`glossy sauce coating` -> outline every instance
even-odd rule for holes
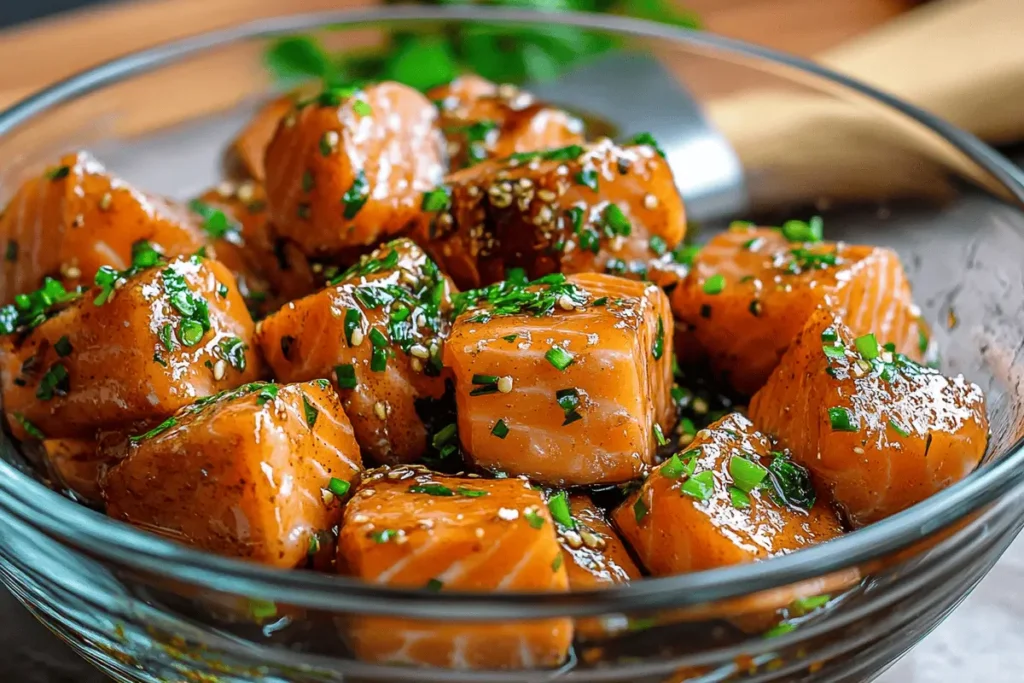
[[[329,529],[341,519],[342,502],[332,490],[332,479],[353,483],[361,468],[360,454],[348,421],[330,385],[325,381],[292,385],[248,384],[221,396],[185,407],[170,421],[141,436],[130,438],[126,457],[108,472],[102,483],[109,516],[202,549],[283,568],[296,567],[310,555],[312,535]]]
[[[291,93],[269,101],[257,110],[253,117],[232,141],[230,152],[240,164],[244,172],[251,178],[261,183],[266,179],[264,157],[268,146],[276,131],[281,119],[291,111],[296,102],[314,93],[308,91]]]
[[[97,430],[124,427],[140,421],[160,420],[193,400],[259,378],[263,365],[253,346],[254,325],[229,271],[218,262],[194,258],[183,258],[144,271],[123,281],[106,302],[96,304],[102,288],[93,288],[25,335],[15,334],[0,338],[0,369],[5,414],[14,434],[23,440],[31,435],[26,422],[49,438],[91,438]],[[183,344],[181,331],[186,322],[168,289],[179,287],[207,305],[209,329],[192,326],[197,337],[191,345]],[[55,381],[51,392],[46,392],[50,381]]]
[[[103,454],[97,452],[97,442],[92,439],[45,439],[41,444],[50,473],[60,488],[73,493],[78,500],[90,504],[102,504],[102,495],[99,485],[99,480],[103,466],[108,460]]]
[[[651,145],[620,147],[609,141],[515,156],[509,159],[487,161],[449,175],[444,181],[450,196],[439,211],[425,211],[411,234],[461,288],[477,287],[505,279],[511,268],[523,268],[531,279],[551,273],[606,272],[638,278],[647,271],[648,261],[675,247],[685,235],[685,211],[668,164]]]
[[[751,421],[733,412],[699,433],[685,452],[678,454],[678,461],[685,465],[694,457],[692,474],[673,469],[676,463],[669,460],[652,473],[637,492],[628,497],[612,514],[615,524],[645,567],[657,576],[699,571],[765,559],[836,538],[843,533],[838,518],[825,501],[819,501],[808,511],[777,502],[767,488],[758,487],[746,492],[746,505],[736,504],[733,458],[743,458],[767,469],[772,459],[773,446],[764,435],[756,431]],[[707,488],[696,486],[702,478]],[[693,495],[687,491],[702,492],[702,496]]]
[[[422,193],[439,185],[443,174],[443,141],[437,125],[437,111],[423,95],[398,83],[380,83],[361,90],[331,90],[316,98],[298,104],[283,119],[266,151],[266,184],[271,220],[278,235],[292,240],[307,256],[336,255],[350,248],[371,246],[400,230],[419,213]]]
[[[365,456],[381,463],[412,462],[425,454],[428,446],[427,430],[419,411],[429,409],[430,401],[442,398],[446,386],[440,371],[440,344],[449,326],[440,313],[448,307],[451,286],[414,243],[400,239],[379,248],[342,276],[340,282],[306,298],[287,304],[260,324],[259,344],[276,377],[282,381],[301,381],[316,378],[329,378],[336,384]]]
[[[478,76],[467,74],[446,85],[427,91],[427,97],[437,105],[440,111],[440,125],[446,139],[449,160],[451,169],[459,169],[490,158],[500,159],[513,154],[584,143],[582,121],[559,109],[538,101],[530,94],[508,84],[498,85]]]
[[[622,585],[642,578],[641,572],[631,557],[622,540],[610,524],[604,512],[594,504],[588,494],[573,494],[568,499],[573,528],[557,525],[559,543],[563,549],[570,590],[590,590]],[[609,636],[627,627],[626,620],[597,617],[577,620],[575,625],[577,635],[582,638],[595,639]]]
[[[875,332],[881,342],[895,342],[898,351],[919,359],[919,343],[923,330],[919,326],[919,310],[912,304],[910,288],[897,254],[886,248],[826,242],[809,243],[791,242],[777,229],[737,226],[715,236],[699,253],[688,278],[673,292],[672,305],[676,316],[689,326],[717,374],[741,393],[751,394],[763,385],[814,309],[823,304],[834,307],[857,334]]]
[[[563,284],[520,287],[528,300],[549,299],[551,311],[539,316],[527,310],[510,315],[500,315],[486,297],[457,318],[444,348],[444,363],[455,375],[459,438],[468,458],[478,467],[532,478],[554,486],[620,483],[642,475],[651,464],[656,445],[655,424],[665,431],[672,425],[671,388],[672,327],[667,299],[656,286],[603,275],[585,274],[568,277]]]
[[[346,507],[340,535],[338,567],[351,575],[375,584],[438,591],[567,591],[568,583],[565,565],[556,561],[561,555],[553,523],[541,494],[522,479],[489,480],[478,478],[442,476],[420,467],[405,466],[368,472]],[[366,661],[459,668],[502,668],[555,666],[564,660],[573,635],[571,620],[560,618],[532,622],[489,625],[477,623],[443,623],[379,617],[353,617],[348,624],[349,639],[358,657]]]
[[[40,286],[45,275],[59,280],[69,289],[81,284],[88,286],[99,268],[104,265],[123,270],[131,264],[132,244],[144,239],[169,258],[195,253],[206,244],[205,236],[192,215],[162,199],[139,191],[110,173],[88,153],[79,152],[63,156],[59,163],[22,185],[0,216],[0,246],[6,251],[3,272],[0,276],[0,304],[10,303],[15,295],[31,291]]]
[[[982,460],[989,433],[982,390],[960,376],[950,378],[882,348],[870,363],[854,345],[854,333],[834,313],[821,309],[815,310],[767,384],[752,399],[749,413],[757,425],[792,450],[794,459],[811,470],[855,527],[875,522],[919,502],[967,476]]]

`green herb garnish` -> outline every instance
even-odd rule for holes
[[[565,491],[561,491],[549,498],[548,503],[548,508],[553,520],[565,528],[572,529],[576,529],[576,523],[571,513],[568,496]]]

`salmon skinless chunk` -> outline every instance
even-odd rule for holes
[[[612,512],[614,522],[643,565],[655,576],[694,572],[765,559],[836,538],[843,532],[839,520],[826,500],[818,500],[806,472],[792,465],[786,453],[775,449],[767,437],[756,431],[750,420],[735,412],[699,432],[685,452],[677,453],[649,475],[641,487]]]
[[[338,523],[342,514],[342,501],[361,469],[360,454],[349,423],[330,384],[324,380],[290,386],[256,382],[195,402],[148,432],[128,438],[126,457],[106,473],[102,486],[109,516],[210,552],[289,569],[304,563],[315,544],[312,540]]]
[[[421,93],[398,83],[385,82],[360,88],[329,88],[316,97],[300,102],[283,118],[265,153],[266,185],[271,220],[278,235],[294,242],[308,256],[333,256],[356,247],[367,247],[392,236],[419,214],[422,194],[438,185],[443,176],[444,150],[435,107]]]
[[[478,76],[466,74],[448,84],[431,89],[426,95],[439,107],[441,128],[447,141],[451,169],[463,168],[490,158],[502,158],[514,154],[584,143],[582,121],[560,109],[538,101],[529,93],[508,84],[498,85]]]
[[[870,524],[912,506],[967,476],[980,462],[986,449],[989,427],[981,389],[961,376],[948,378],[883,345],[870,333],[858,337],[837,314],[823,308],[814,311],[766,385],[752,398],[749,414],[758,426],[792,451],[794,459],[809,469],[856,528]]]
[[[750,395],[763,385],[812,312],[820,305],[828,304],[845,317],[856,334],[875,332],[881,341],[895,343],[898,351],[918,359],[928,345],[923,326],[897,253],[885,248],[820,241],[820,224],[794,221],[781,230],[738,225],[716,236],[698,252],[688,278],[672,292],[673,312],[699,342],[716,374],[738,391]]]
[[[619,146],[606,139],[595,143],[519,154],[500,160],[489,160],[450,174],[442,185],[424,197],[422,214],[409,235],[424,247],[461,289],[473,288],[503,280],[515,269],[523,269],[530,279],[553,273],[605,272],[642,279],[647,271],[649,261],[672,249],[682,240],[686,229],[684,208],[670,168],[653,143]]]
[[[162,199],[142,192],[110,173],[94,158],[85,151],[62,156],[59,163],[23,184],[0,215],[0,235],[5,251],[5,263],[0,276],[0,305],[12,302],[15,296],[38,289],[45,276],[60,281],[67,289],[90,284],[101,266],[126,269],[131,265],[133,244],[144,241],[168,258],[196,253],[206,244],[205,235],[189,212]]]
[[[369,471],[345,509],[339,540],[339,569],[373,584],[437,591],[565,592],[569,586],[553,522],[542,494],[524,480],[442,476],[417,465]],[[572,620],[560,618],[518,623],[432,622],[398,618],[352,616],[345,628],[357,657],[370,662],[470,669],[534,668],[559,665],[565,658],[572,639]]]

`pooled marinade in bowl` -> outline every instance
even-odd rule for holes
[[[204,550],[282,568],[337,572],[377,584],[433,591],[572,591],[763,560],[831,539],[906,509],[971,473],[985,452],[988,430],[983,394],[964,377],[946,377],[925,362],[935,353],[897,254],[886,248],[825,241],[820,220],[788,222],[778,228],[736,223],[700,248],[686,242],[685,208],[658,142],[643,133],[628,140],[588,139],[578,119],[513,87],[467,77],[424,95],[394,82],[297,94],[270,104],[231,146],[252,177],[227,181],[184,206],[132,188],[83,151],[65,156],[21,187],[0,217],[7,258],[0,284],[0,376],[8,428],[19,440],[38,443],[48,472],[68,494],[124,522]],[[599,639],[622,625],[561,618],[520,625],[427,624],[390,617],[352,617],[338,625],[355,653],[364,661],[469,668],[553,667],[564,660],[574,639]],[[734,620],[744,630],[777,628],[780,618],[824,605],[829,597],[788,595],[756,617]],[[713,407],[691,390],[697,375],[731,398]]]

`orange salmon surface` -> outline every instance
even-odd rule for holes
[[[102,483],[109,516],[155,533],[221,555],[232,556],[283,568],[299,567],[314,551],[316,534],[329,530],[341,520],[342,501],[361,469],[360,454],[349,423],[330,384],[325,380],[293,385],[253,383],[193,403],[148,432],[128,438],[127,456],[107,473]]]
[[[898,255],[887,248],[824,242],[811,229],[795,230],[794,225],[810,226],[798,221],[789,223],[790,231],[739,225],[715,236],[697,255],[688,278],[673,292],[672,304],[675,314],[692,332],[717,374],[741,393],[750,394],[762,387],[809,316],[820,305],[829,305],[846,318],[856,334],[875,332],[883,342],[894,342],[898,350],[915,358],[920,357],[919,345],[925,333]],[[817,237],[817,241],[798,241],[810,237]]]
[[[522,479],[487,480],[479,478],[443,476],[415,465],[367,472],[346,508],[339,538],[339,569],[371,583],[433,591],[565,592],[568,581],[553,522],[542,495]],[[365,661],[464,669],[545,667],[559,665],[565,658],[572,639],[572,621],[561,618],[530,622],[493,624],[466,622],[443,623],[383,617],[352,617],[347,633],[357,656]]]
[[[671,392],[672,323],[667,298],[656,286],[607,275],[583,274],[567,277],[557,273],[532,284],[506,283],[457,295],[460,313],[444,348],[444,364],[454,373],[458,416],[458,435],[467,457],[477,466],[490,470],[529,477],[554,486],[620,483],[643,475],[651,464],[659,434],[667,434],[674,420]]]
[[[756,425],[792,451],[794,459],[809,469],[857,528],[908,508],[967,476],[979,464],[987,446],[988,428],[984,397],[980,388],[960,376],[948,378],[880,344],[875,334],[857,336],[836,314],[822,308],[814,311],[766,385],[752,399],[749,412]]]

